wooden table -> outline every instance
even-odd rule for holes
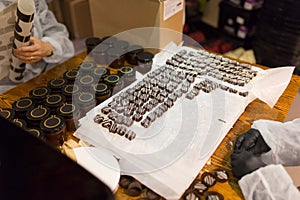
[[[229,181],[222,183],[217,183],[207,191],[216,191],[220,193],[224,196],[224,199],[236,200],[243,199],[243,197],[236,180],[233,176],[231,172],[230,156],[233,150],[233,147],[236,137],[240,134],[248,130],[254,120],[263,119],[267,119],[279,121],[284,121],[289,109],[300,86],[300,77],[294,75],[291,80],[287,88],[273,108],[271,108],[263,102],[257,99],[250,103],[243,114],[239,118],[233,127],[226,136],[221,143],[210,159],[201,171],[196,179],[200,179],[201,174],[206,171],[210,172],[219,167],[226,169],[229,174]],[[83,62],[86,57],[86,53],[83,52],[52,69],[25,83],[21,84],[14,88],[0,95],[0,108],[10,108],[14,101],[21,97],[28,96],[28,92],[32,89],[38,86],[45,85],[50,79],[61,76],[66,70],[78,67],[81,62]],[[130,197],[125,194],[123,189],[119,188],[115,195],[116,199],[138,199],[142,197]],[[266,69],[264,66],[256,65],[258,67]]]

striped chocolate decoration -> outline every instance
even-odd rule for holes
[[[18,2],[16,14],[16,19],[14,35],[13,48],[16,49],[23,46],[28,46],[30,38],[34,15],[35,10],[35,6],[33,0],[19,0]],[[22,82],[26,68],[26,64],[21,61],[12,54],[12,56],[10,66],[9,79],[13,82],[17,83]]]

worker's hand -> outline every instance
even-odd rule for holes
[[[249,129],[246,133],[242,134],[239,136],[238,137],[235,144],[234,149],[235,152],[242,151],[249,151],[253,153],[255,155],[259,155],[263,153],[267,152],[271,149],[264,140],[262,136],[259,131],[260,130],[254,129]]]
[[[261,158],[254,155],[251,152],[247,151],[241,151],[237,153],[233,153],[231,156],[231,160],[232,172],[235,177],[239,179],[245,175],[246,175],[262,167],[266,166],[266,164],[261,161]]]
[[[39,39],[34,37],[30,37],[30,41],[31,45],[27,46],[24,46],[17,49],[14,49],[13,54],[22,61],[29,64],[32,63],[34,63],[40,61],[43,57],[48,56],[52,54],[53,48],[51,44],[47,42],[45,42]]]

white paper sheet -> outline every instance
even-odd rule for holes
[[[236,86],[230,86],[240,91],[249,91],[249,95],[246,97],[224,91],[218,88],[209,94],[202,92],[192,100],[187,99],[183,97],[177,100],[173,107],[147,129],[143,128],[138,124],[135,124],[129,128],[136,132],[137,136],[134,140],[130,141],[116,134],[112,134],[98,124],[94,123],[93,119],[95,115],[101,113],[101,108],[108,104],[112,100],[109,99],[86,114],[86,117],[80,120],[81,127],[75,132],[75,136],[95,146],[110,150],[113,155],[119,159],[121,173],[131,175],[150,188],[167,199],[179,199],[180,197],[189,186],[231,128],[250,102],[258,97],[267,101],[270,105],[274,105],[286,87],[291,77],[291,68],[281,68],[267,71],[259,70],[258,75],[248,84],[244,87]],[[183,49],[190,51],[195,51],[194,49],[169,45],[167,53],[155,55],[153,69],[161,66],[156,64],[164,63],[170,54],[171,50],[175,53]],[[266,99],[265,91],[269,92],[267,88],[272,86],[276,86],[276,90],[272,90],[273,94]],[[272,77],[278,75],[280,70],[284,78]],[[214,79],[207,76],[200,78],[196,78],[196,82],[203,78]],[[137,84],[139,79],[133,85]]]
[[[292,75],[295,67],[289,66],[285,67],[284,67],[269,69],[264,71],[263,74],[263,78],[254,83],[252,91],[255,96],[261,100],[266,103],[271,107],[275,105],[279,98],[286,88],[290,81],[290,78]]]
[[[95,148],[96,147],[80,147],[73,149],[73,150],[76,157],[76,162],[80,165],[95,176],[109,187],[112,191],[116,191],[118,187],[118,183],[120,178],[120,170],[119,165],[115,157],[113,157],[111,153],[104,150],[99,147]],[[93,155],[97,155],[96,157]]]

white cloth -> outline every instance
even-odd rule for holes
[[[36,11],[34,16],[34,20],[32,32],[32,36],[39,38],[44,41],[50,43],[54,49],[53,56],[45,57],[40,61],[31,65],[27,64],[25,74],[24,81],[27,81],[32,78],[38,75],[45,69],[50,69],[62,62],[66,60],[74,55],[74,47],[72,42],[69,38],[69,33],[64,24],[58,23],[53,13],[48,8],[46,1],[34,0]],[[0,0],[0,12],[12,3],[16,0]],[[0,86],[9,84],[14,85],[14,84],[2,79],[0,82]],[[7,67],[7,74],[9,70],[9,66],[0,66],[3,67]]]
[[[259,120],[254,122],[252,128],[258,129],[266,142],[270,146],[271,150],[261,156],[263,161],[270,165],[259,169],[243,177],[239,182],[242,191],[245,199],[253,199],[276,200],[280,199],[289,200],[300,199],[300,193],[293,183],[292,179],[285,170],[282,165],[294,165],[292,166],[300,165],[300,118],[284,123],[267,120]]]

